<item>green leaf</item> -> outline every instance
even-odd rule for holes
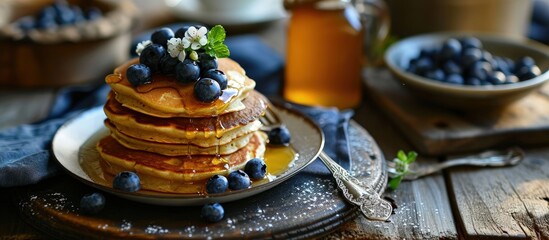
[[[212,46],[213,51],[215,52],[215,56],[219,58],[222,58],[229,57],[230,53],[230,52],[228,48],[225,44],[220,44]]]
[[[415,151],[412,151],[408,152],[406,163],[407,162],[409,164],[415,161],[418,155]]]
[[[391,178],[388,184],[388,185],[391,190],[395,190],[400,184],[402,180],[402,175],[398,176],[394,178]]]
[[[403,150],[399,150],[397,153],[397,158],[404,162],[406,162],[407,158],[407,157]]]
[[[223,43],[226,37],[226,33],[224,28],[220,25],[216,25],[208,32],[208,36],[207,36],[209,45],[210,44],[215,45],[218,43]]]

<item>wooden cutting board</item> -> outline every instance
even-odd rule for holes
[[[513,145],[539,145],[549,143],[549,84],[544,86],[526,97],[510,105],[496,111],[462,112],[448,109],[420,100],[385,69],[367,70],[365,76],[366,94],[374,100],[381,110],[387,114],[409,140],[416,150],[422,154],[435,156],[483,150],[489,148],[505,147]]]

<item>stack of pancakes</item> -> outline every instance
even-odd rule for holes
[[[266,135],[258,130],[262,126],[258,119],[263,115],[267,105],[264,97],[254,90],[255,82],[246,76],[244,71],[235,61],[225,58],[218,61],[218,69],[224,72],[228,79],[228,86],[219,98],[212,103],[203,103],[196,100],[193,94],[193,84],[183,84],[175,82],[175,77],[161,74],[154,74],[152,83],[135,87],[130,84],[125,76],[127,68],[131,65],[138,63],[138,59],[132,60],[115,69],[114,74],[107,76],[106,82],[113,88],[104,107],[107,118],[104,123],[110,130],[110,135],[99,141],[97,147],[102,158],[101,165],[105,172],[114,175],[122,171],[134,171],[139,175],[143,189],[165,192],[190,193],[203,192],[203,182],[215,174],[227,174],[231,171],[243,168],[247,160],[258,157],[262,158],[265,151]]]

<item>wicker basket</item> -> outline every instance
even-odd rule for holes
[[[21,17],[34,14],[53,1],[10,0],[0,2],[0,86],[32,87],[53,87],[97,81],[116,66],[127,60],[131,39],[131,29],[134,24],[136,15],[136,8],[130,0],[122,1],[74,0],[68,2],[82,7],[93,6],[100,8],[104,17],[94,20],[48,30],[32,30],[25,34],[13,23]]]

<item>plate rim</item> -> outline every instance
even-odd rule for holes
[[[283,110],[308,122],[318,134],[320,140],[318,143],[319,147],[316,151],[311,159],[307,160],[299,166],[290,167],[291,171],[287,171],[273,180],[255,187],[252,192],[250,188],[215,194],[202,194],[198,195],[154,192],[153,191],[141,192],[127,192],[111,188],[95,182],[87,176],[87,178],[82,177],[75,171],[67,166],[60,158],[60,150],[57,150],[61,136],[74,122],[88,117],[93,114],[99,114],[104,115],[101,105],[84,111],[63,123],[56,132],[52,140],[52,150],[55,161],[62,167],[62,169],[72,177],[87,185],[106,192],[111,193],[130,200],[158,205],[185,206],[198,205],[192,202],[213,202],[217,200],[220,202],[229,202],[255,195],[275,187],[293,177],[304,169],[317,159],[325,144],[325,137],[323,132],[316,122],[296,109],[285,107],[281,104],[273,104],[276,111]],[[104,126],[101,121],[91,135],[85,138],[82,144],[78,144],[76,152],[79,153],[81,146],[100,131],[104,130]],[[79,169],[86,175],[87,175],[78,162]],[[157,201],[170,201],[162,203]],[[80,161],[78,156],[76,160]],[[238,196],[239,194],[244,196]],[[236,199],[230,199],[236,197]]]

